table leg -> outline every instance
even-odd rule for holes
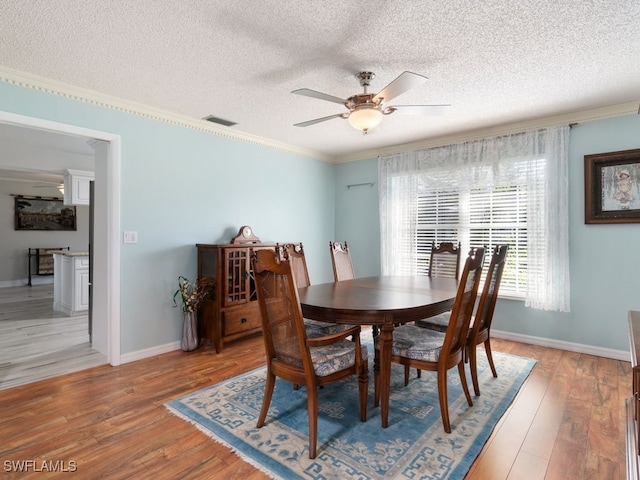
[[[391,356],[393,337],[393,328],[394,330],[393,318],[385,318],[385,322],[381,329],[379,342],[380,362],[380,391],[381,413],[381,422],[382,428],[387,428],[388,424],[389,403],[390,391],[391,365]]]

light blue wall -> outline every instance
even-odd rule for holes
[[[380,274],[377,159],[333,165],[273,149],[200,132],[0,82],[0,110],[116,133],[122,136],[121,197],[121,230],[137,230],[140,243],[121,246],[121,330],[123,354],[175,341],[180,338],[181,313],[170,306],[178,275],[196,276],[195,243],[227,242],[242,224],[250,224],[263,241],[303,241],[313,284],[332,280],[328,251],[328,240],[349,240],[357,276]],[[584,225],[583,158],[584,154],[640,148],[640,116],[632,115],[575,125],[570,134],[570,236],[572,312],[563,314],[525,309],[522,302],[501,300],[496,310],[494,329],[617,350],[628,350],[627,310],[640,310],[640,257],[636,254],[640,239],[640,225]],[[346,186],[374,181],[375,186]]]
[[[176,290],[178,274],[194,279],[196,275],[196,243],[227,243],[244,223],[250,225],[263,242],[303,241],[312,282],[330,281],[332,276],[327,243],[334,237],[335,207],[334,165],[277,150],[202,132],[0,82],[0,110],[113,133],[121,135],[121,230],[138,231],[138,243],[121,245],[121,350],[123,354],[180,340],[182,318],[180,310],[172,307],[172,294]]]
[[[622,351],[628,350],[627,310],[640,310],[640,256],[637,249],[640,244],[640,224],[584,225],[584,182],[583,171],[584,155],[589,154],[640,148],[640,115],[632,115],[578,124],[571,129],[570,146],[569,193],[570,219],[571,313],[551,313],[525,308],[522,301],[499,300],[494,319],[494,329],[514,333]],[[357,274],[379,274],[379,229],[377,189],[362,187],[347,190],[345,185],[375,180],[377,185],[377,160],[371,159],[336,166],[336,237],[348,240],[353,247],[354,265]]]
[[[356,162],[352,162],[336,165],[336,240],[347,241],[351,252],[355,273],[359,277],[380,275],[380,236],[378,198],[377,159],[370,159]],[[366,183],[373,183],[372,186],[365,185],[351,186]]]

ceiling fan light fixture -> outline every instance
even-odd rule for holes
[[[383,118],[383,114],[379,107],[365,106],[358,106],[349,115],[348,120],[350,125],[356,129],[362,131],[365,135],[370,130],[379,126]]]
[[[344,99],[306,88],[293,90],[292,93],[344,105],[348,111],[294,124],[297,127],[306,127],[336,118],[348,119],[350,125],[364,134],[380,125],[383,115],[389,115],[399,110],[406,115],[426,115],[428,108],[449,106],[447,105],[402,105],[394,106],[386,105],[387,102],[408,90],[418,86],[428,79],[424,76],[407,71],[405,71],[393,80],[378,93],[369,93],[368,88],[375,75],[367,70],[356,75],[364,91]]]

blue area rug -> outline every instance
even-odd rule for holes
[[[370,388],[367,422],[359,422],[357,384],[355,377],[319,390],[319,411],[317,459],[308,459],[308,419],[305,387],[293,391],[291,383],[278,379],[265,426],[257,430],[256,425],[263,396],[266,371],[263,367],[172,401],[166,405],[171,412],[195,425],[213,439],[228,446],[246,461],[273,478],[296,479],[463,479],[499,420],[510,405],[535,364],[535,360],[499,353],[493,353],[499,378],[493,378],[483,352],[478,354],[481,397],[474,397],[467,366],[467,378],[475,406],[467,406],[455,367],[449,374],[449,403],[452,434],[443,431],[437,393],[435,372],[423,372],[420,380],[412,369],[409,386],[403,387],[403,368],[393,364],[388,429],[381,428],[379,408],[373,408],[373,350],[369,343]]]

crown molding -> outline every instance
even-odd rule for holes
[[[638,102],[629,102],[621,104],[553,116],[506,124],[427,139],[411,143],[401,144],[337,157],[333,159],[333,163],[345,163],[353,161],[375,158],[381,155],[385,155],[448,145],[494,136],[512,134],[538,128],[560,125],[572,124],[631,114],[640,114]]]
[[[0,81],[122,112],[235,140],[258,145],[335,164],[374,158],[383,155],[453,144],[491,136],[509,134],[556,125],[577,123],[624,115],[640,113],[637,102],[631,102],[594,109],[506,124],[427,139],[415,142],[396,145],[339,156],[331,156],[312,150],[298,147],[257,136],[235,131],[228,127],[213,124],[209,122],[97,92],[47,78],[0,66]]]
[[[61,184],[62,178],[60,174],[61,180],[56,182],[47,180],[23,179],[19,178],[15,178],[4,176],[0,173],[0,181],[13,182],[19,183],[38,184],[50,186],[54,188]]]
[[[235,131],[227,127],[216,125],[209,122],[123,99],[32,74],[0,66],[0,81],[18,86],[35,90],[134,115],[223,137],[230,139],[258,145],[327,162],[333,162],[333,157],[311,150],[298,147],[257,136]]]

